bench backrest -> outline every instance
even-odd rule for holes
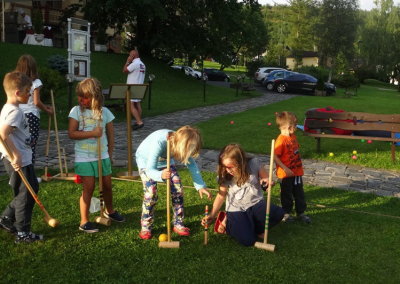
[[[307,119],[305,123],[307,127],[312,129],[325,128],[338,128],[346,130],[360,131],[369,130],[374,130],[394,132],[400,132],[400,115],[394,114],[385,115],[381,114],[374,114],[359,112],[352,112],[330,113],[319,112],[315,110],[307,110],[306,115]]]

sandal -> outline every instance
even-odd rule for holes
[[[226,225],[223,224],[223,222],[226,218],[226,213],[222,211],[220,211],[217,218],[214,228],[214,232],[220,234],[226,234]]]

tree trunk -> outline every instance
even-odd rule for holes
[[[326,82],[330,83],[332,78],[332,72],[334,68],[334,66],[336,62],[334,61],[336,61],[333,57],[331,60],[331,65],[330,67],[328,81]]]

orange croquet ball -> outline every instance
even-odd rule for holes
[[[159,241],[162,242],[164,242],[168,240],[168,236],[165,234],[161,234],[159,237]]]

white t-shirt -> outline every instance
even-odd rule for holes
[[[3,107],[1,111],[0,120],[0,126],[5,124],[13,127],[15,129],[11,132],[10,136],[15,146],[20,153],[22,160],[22,166],[24,167],[32,164],[32,152],[30,144],[30,137],[29,128],[22,110],[16,106],[12,104],[7,103]],[[10,161],[10,159],[7,154],[1,143],[0,144],[0,151],[2,155]]]
[[[127,77],[127,84],[143,84],[145,78],[145,74],[146,68],[144,64],[140,59],[141,58],[137,58],[132,61],[130,65],[127,66],[128,71],[130,72]],[[134,99],[136,100],[130,100],[133,101],[139,102],[142,100],[138,100]]]
[[[40,118],[39,108],[36,107],[34,103],[34,99],[33,94],[35,89],[39,88],[43,85],[40,79],[36,79],[32,82],[32,86],[30,92],[31,96],[30,96],[27,104],[20,104],[19,106],[23,111],[25,114],[30,113],[32,113],[39,118]]]
[[[26,16],[22,18],[22,24],[28,26],[28,27],[32,27],[32,23],[31,18],[29,15],[24,15]]]

